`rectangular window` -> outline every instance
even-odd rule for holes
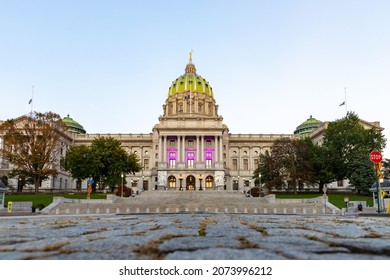
[[[259,159],[257,158],[255,159],[254,160],[254,169],[256,170],[259,166]]]
[[[344,181],[342,180],[338,180],[337,183],[338,188],[339,187],[343,187],[344,185]]]
[[[249,170],[248,159],[244,159],[243,162],[243,169],[245,170]]]
[[[171,147],[175,146],[175,140],[170,140],[170,145]]]
[[[213,152],[212,150],[207,150],[205,153],[205,160],[206,168],[212,168]]]
[[[232,165],[233,170],[237,170],[238,168],[237,163],[237,159],[233,159],[232,163],[233,167]]]
[[[149,159],[144,159],[144,170],[148,170],[149,168]]]
[[[188,146],[189,146],[193,147],[194,145],[194,141],[192,140],[188,140]]]
[[[172,151],[169,151],[168,159],[169,161],[169,168],[175,168],[176,166],[176,151],[170,150]]]
[[[206,146],[211,146],[211,140],[206,140]]]
[[[187,168],[194,168],[195,156],[195,152],[193,151],[189,151],[191,152],[187,152]]]

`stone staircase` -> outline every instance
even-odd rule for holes
[[[91,200],[88,202],[85,200],[75,200],[63,199],[42,210],[42,213],[49,214],[121,214],[156,213],[201,213],[205,212],[212,213],[240,213],[263,214],[331,214],[332,210],[324,207],[323,204],[301,201],[290,202],[286,200],[276,200],[271,197],[245,197],[242,193],[225,191],[147,191],[133,197],[126,198],[116,197],[112,197],[106,200]]]

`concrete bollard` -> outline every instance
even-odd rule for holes
[[[235,213],[238,213],[238,209],[236,207],[234,210]]]
[[[266,214],[268,213],[268,209],[266,208],[265,207],[263,211],[265,215]]]
[[[297,209],[295,208],[293,208],[293,214],[297,214]]]
[[[180,212],[179,211],[179,208],[176,208],[176,213]]]
[[[65,212],[65,214],[69,214],[70,212],[71,211],[67,208]]]
[[[100,208],[97,208],[96,210],[96,214],[100,214]]]
[[[76,208],[76,214],[80,214],[80,209],[78,208]]]
[[[148,209],[147,207],[145,210],[146,213],[149,213],[150,211],[149,207]]]
[[[287,214],[287,209],[285,207],[283,210],[284,215],[285,214]]]
[[[89,214],[90,214],[90,209],[88,207],[86,213]]]
[[[195,209],[195,212],[199,212],[199,208],[197,206]]]
[[[244,213],[247,214],[248,213],[247,208],[244,208]]]
[[[225,208],[225,213],[228,213],[229,212],[228,208]]]
[[[55,212],[56,215],[59,215],[60,213],[60,209],[56,209]]]
[[[169,213],[169,208],[166,208],[166,213]]]
[[[116,208],[116,214],[120,214],[120,208]]]
[[[159,213],[160,212],[159,208],[156,208],[156,213]]]
[[[189,208],[185,208],[185,212],[189,212]]]
[[[303,208],[303,214],[306,214],[306,208]]]
[[[205,212],[208,212],[208,208],[205,208]]]
[[[136,213],[140,213],[140,208],[136,208]]]
[[[273,211],[274,214],[277,214],[278,213],[277,208],[274,208]]]
[[[106,208],[106,214],[110,214],[110,209],[108,208]]]
[[[254,208],[253,212],[255,213],[253,214],[257,214],[258,212],[257,208]]]
[[[215,209],[215,213],[218,213],[218,210],[220,209],[216,208]]]
[[[130,208],[126,208],[126,213],[130,213]]]

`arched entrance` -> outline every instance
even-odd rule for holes
[[[189,175],[188,177],[187,175],[186,182],[186,190],[195,190],[195,177],[191,175]]]
[[[210,175],[206,177],[205,180],[205,186],[206,190],[208,189],[212,189],[214,186],[214,180],[213,176]]]
[[[168,177],[168,188],[171,189],[175,189],[176,187],[176,177],[171,175],[171,176]]]

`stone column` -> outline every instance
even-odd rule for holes
[[[219,160],[221,164],[222,167],[223,157],[223,141],[222,136],[219,136],[220,140],[219,138],[219,156],[220,160]]]
[[[206,136],[202,135],[201,138],[201,154],[200,158],[201,157],[200,159],[203,164],[205,163],[204,156],[204,137]]]
[[[218,145],[218,136],[214,136],[215,138],[214,137],[215,144],[214,142],[215,156],[215,162],[217,163],[219,162],[219,158]]]
[[[182,163],[186,164],[185,159],[185,136],[183,136],[182,147]]]
[[[167,161],[166,162],[167,154],[167,136],[164,136],[164,140],[163,153],[163,161],[166,165]]]
[[[196,136],[196,165],[197,165],[201,162],[200,155],[199,140],[199,136]]]
[[[180,154],[181,150],[181,143],[180,139],[181,141],[181,136],[177,136],[177,143],[178,141],[177,146],[177,164],[181,163],[181,156],[180,158],[181,152]]]
[[[163,151],[162,147],[163,149],[162,144],[162,137],[163,136],[159,135],[159,139],[158,154],[158,158],[159,164],[162,163],[162,157],[163,159],[162,152]]]

